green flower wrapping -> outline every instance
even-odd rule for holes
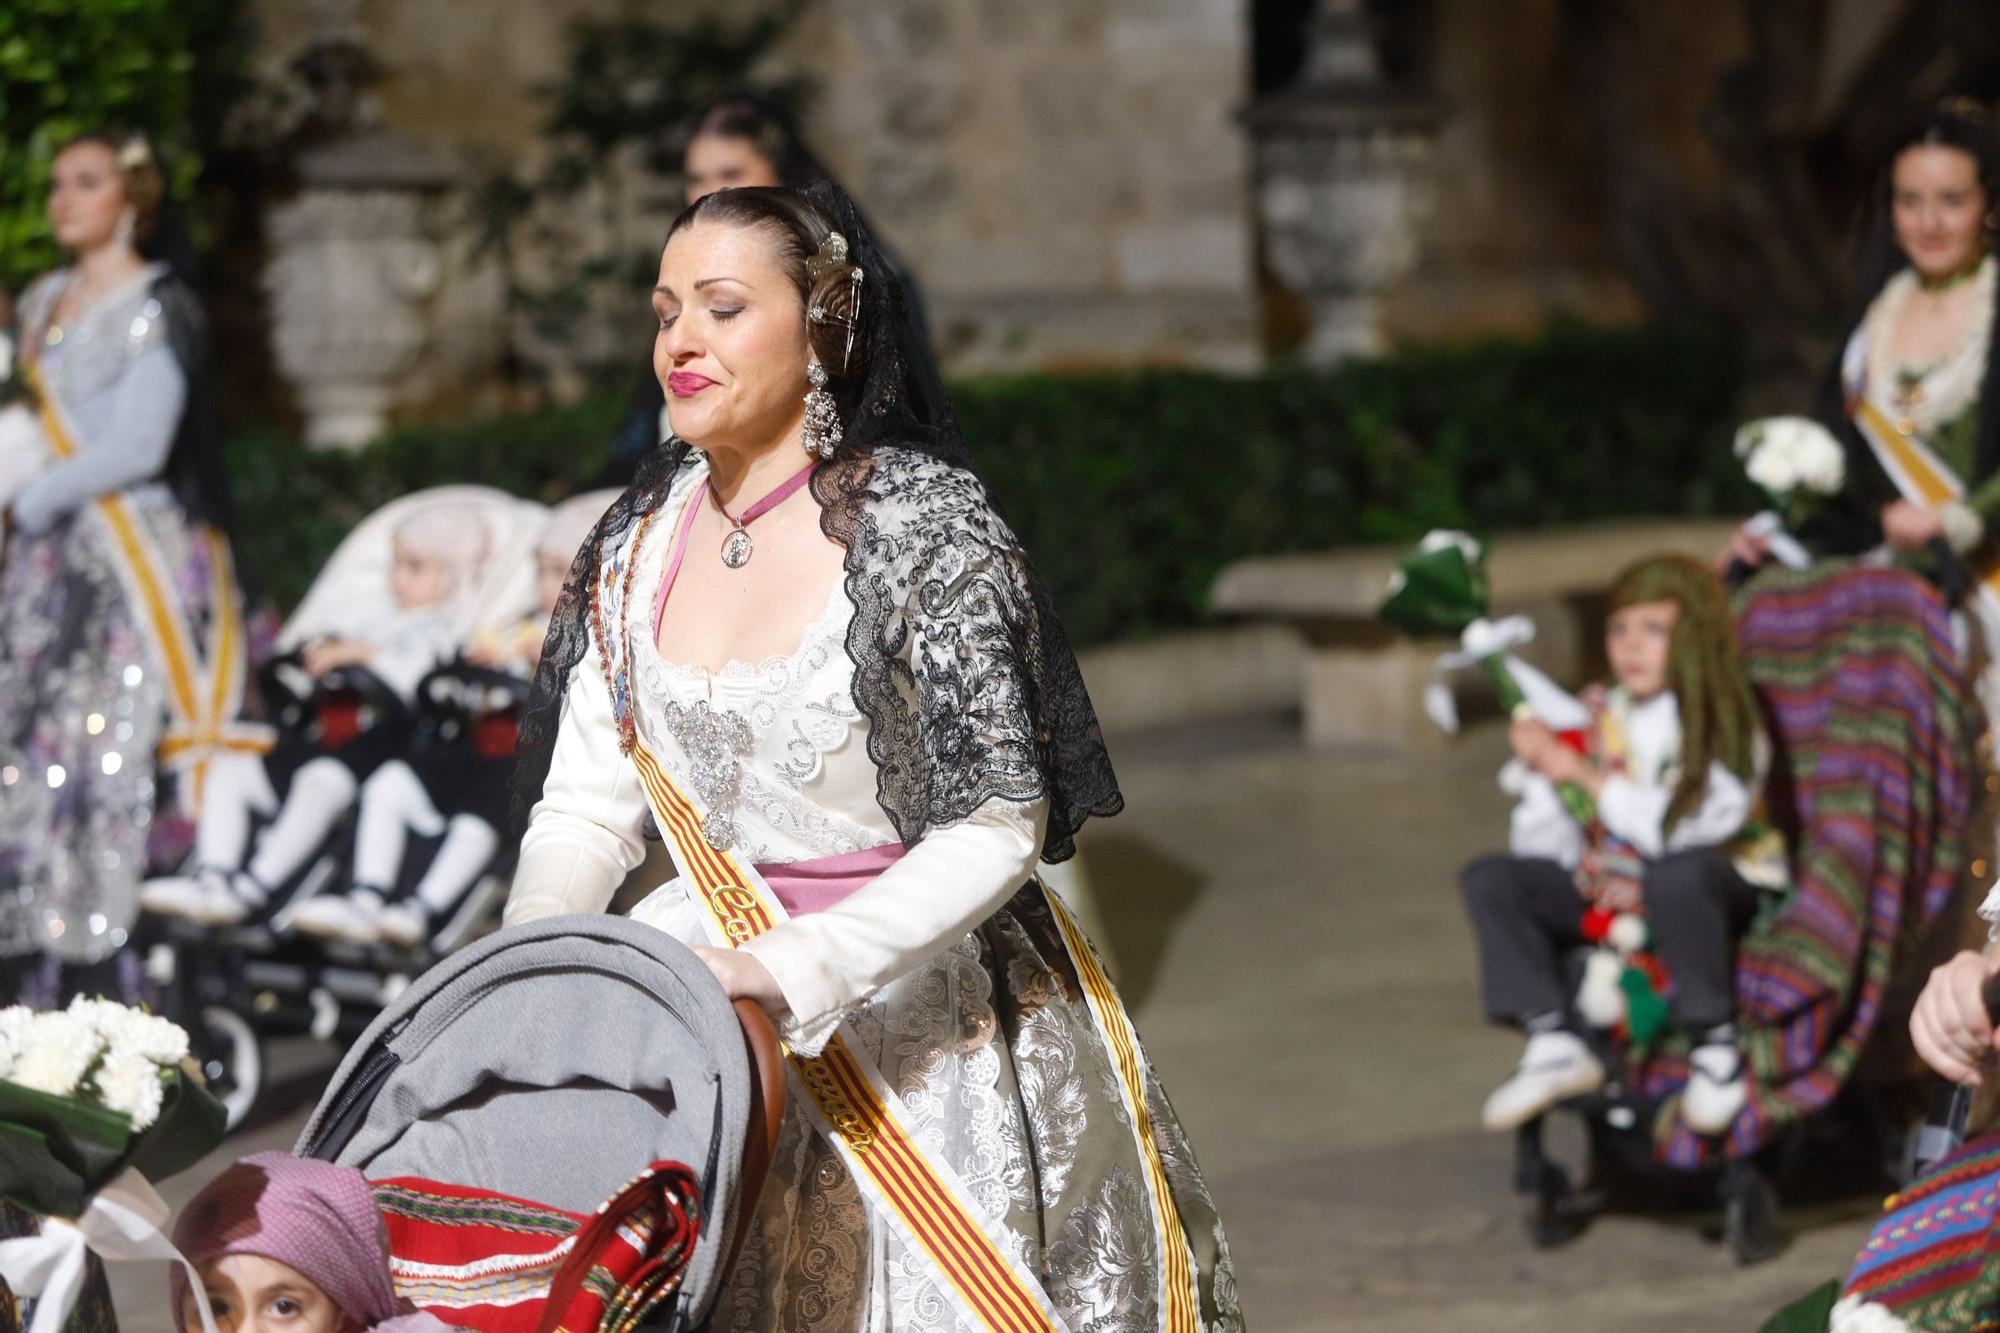
[[[1417,549],[1398,561],[1377,615],[1387,623],[1417,637],[1449,636],[1460,641],[1461,651],[1446,654],[1440,661],[1441,671],[1464,665],[1479,665],[1492,683],[1503,711],[1513,720],[1532,715],[1524,693],[1509,668],[1505,648],[1490,651],[1485,644],[1509,642],[1491,620],[1491,589],[1485,566],[1486,548],[1463,531],[1437,530],[1426,535]],[[1559,783],[1558,792],[1571,815],[1586,825],[1595,818],[1595,804],[1589,795],[1574,783]],[[1445,718],[1432,714],[1448,730],[1455,730],[1455,718]],[[1532,636],[1531,626],[1520,631],[1523,638]]]
[[[165,1088],[160,1115],[145,1131],[135,1134],[127,1116],[79,1098],[53,1096],[0,1079],[0,1195],[33,1214],[73,1219],[81,1215],[98,1190],[129,1167],[156,1182],[191,1166],[224,1139],[226,1114],[219,1100],[183,1073],[175,1073]]]

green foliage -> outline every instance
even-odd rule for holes
[[[1736,419],[1741,353],[1730,339],[1702,328],[1608,331],[1569,326],[1532,341],[1417,350],[1321,372],[1293,369],[1245,378],[1167,370],[1073,377],[1030,376],[960,382],[953,395],[976,459],[1052,590],[1073,638],[1084,645],[1202,624],[1208,589],[1221,567],[1244,556],[1413,539],[1437,525],[1491,532],[1623,515],[1747,513],[1757,502],[1728,447]],[[547,499],[587,486],[603,463],[626,402],[609,393],[564,410],[463,427],[404,431],[357,455],[316,455],[282,438],[240,438],[232,446],[245,563],[285,605],[296,598],[341,535],[368,511],[414,487],[472,480]]]
[[[200,168],[200,152],[220,124],[222,104],[236,86],[228,71],[243,34],[238,19],[243,0],[6,0],[0,7],[0,287],[16,289],[59,258],[43,211],[49,170],[59,146],[79,134],[106,128],[145,132],[171,167],[170,191],[176,199],[188,199]]]
[[[636,162],[644,171],[640,188],[653,191],[640,204],[667,220],[680,211],[678,184],[685,133],[695,117],[726,92],[745,86],[802,9],[804,0],[780,0],[745,18],[705,14],[675,25],[634,18],[579,22],[571,27],[569,60],[562,78],[539,90],[549,109],[541,131],[547,150],[533,175],[500,175],[486,182],[478,194],[481,243],[512,269],[511,253],[524,242],[536,254],[561,256],[552,275],[540,281],[510,280],[510,297],[547,338],[563,339],[571,321],[590,310],[599,299],[650,286],[657,249],[630,254],[605,247],[600,238],[580,236],[573,202],[585,191],[599,189],[607,198],[600,211],[613,218],[624,212],[617,197],[632,183],[626,167]],[[805,94],[802,79],[758,84],[780,106],[795,107]]]

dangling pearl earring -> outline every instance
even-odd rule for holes
[[[810,388],[804,399],[806,413],[802,431],[802,444],[807,453],[822,460],[830,459],[840,444],[843,434],[834,398],[827,390],[829,376],[820,363],[816,360],[809,362],[807,370]]]
[[[136,231],[136,210],[128,206],[120,215],[113,234],[113,243],[126,250],[133,250]]]

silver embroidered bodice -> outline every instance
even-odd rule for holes
[[[792,653],[710,671],[667,661],[655,644],[650,622],[667,565],[666,555],[687,497],[697,492],[694,478],[683,481],[646,537],[630,605],[636,722],[649,748],[686,780],[705,815],[704,836],[759,863],[805,860],[844,854],[899,840],[876,800],[876,770],[866,751],[867,724],[851,696],[852,665],[843,644],[852,609],[838,581]]]
[[[92,403],[112,390],[134,358],[164,343],[166,331],[160,302],[150,288],[166,270],[155,263],[129,281],[90,304],[79,318],[61,328],[57,342],[40,341],[34,351],[44,382],[73,413],[87,413]],[[40,340],[47,329],[52,309],[73,277],[71,270],[60,270],[37,281],[23,298],[20,326]]]

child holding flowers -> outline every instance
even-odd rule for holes
[[[1771,838],[1755,836],[1762,743],[1755,703],[1724,589],[1712,571],[1685,557],[1655,557],[1622,573],[1611,593],[1605,643],[1615,683],[1585,692],[1590,725],[1565,736],[1518,712],[1509,736],[1516,756],[1502,780],[1517,793],[1509,853],[1468,865],[1461,881],[1480,956],[1484,1004],[1489,1019],[1524,1029],[1529,1039],[1518,1068],[1487,1100],[1482,1119],[1494,1131],[1520,1126],[1563,1099],[1593,1091],[1605,1081],[1605,1069],[1574,1024],[1623,1025],[1641,1039],[1665,1016],[1656,988],[1670,978],[1672,1018],[1698,1040],[1681,1115],[1700,1134],[1722,1133],[1744,1103],[1745,1089],[1733,1024],[1733,944],[1757,908],[1755,881],[1770,879]],[[1573,1007],[1565,980],[1564,952],[1589,942],[1601,945]],[[1589,798],[1586,819],[1558,788],[1579,789]]]

